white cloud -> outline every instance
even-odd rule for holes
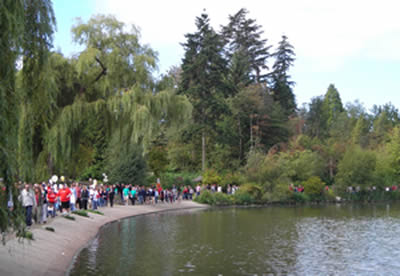
[[[102,0],[98,2],[97,12],[115,14],[118,19],[128,23],[133,23],[141,28],[143,41],[150,44],[154,48],[161,51],[162,45],[175,45],[178,52],[182,52],[179,43],[184,42],[184,34],[195,30],[194,20],[205,8],[210,16],[213,26],[217,28],[228,21],[228,15],[234,13],[244,6],[250,12],[249,17],[256,19],[258,23],[264,27],[265,35],[274,46],[282,34],[286,34],[291,42],[295,47],[298,58],[312,60],[317,68],[328,71],[339,68],[348,58],[360,56],[368,58],[396,59],[400,60],[400,21],[398,17],[400,2],[396,0],[371,1],[367,0],[340,0],[332,1],[310,0],[293,0],[267,1],[245,0],[218,1],[214,0],[192,1],[171,0],[167,1],[152,1]]]

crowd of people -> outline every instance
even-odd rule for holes
[[[228,185],[224,189],[219,185],[201,185],[200,183],[193,187],[189,185],[185,186],[173,185],[170,189],[162,187],[160,183],[148,187],[129,184],[98,184],[90,180],[88,183],[81,183],[77,182],[67,183],[64,180],[58,183],[46,182],[39,184],[17,183],[20,191],[19,196],[19,200],[25,210],[25,222],[29,228],[33,222],[40,224],[46,223],[49,217],[54,217],[60,214],[65,215],[77,210],[96,210],[103,207],[112,207],[116,204],[125,205],[143,205],[148,204],[171,203],[182,200],[192,200],[195,196],[199,196],[202,190],[208,190],[213,193],[216,192],[223,192],[229,194],[233,194],[237,191],[238,187],[234,185]],[[12,209],[13,204],[11,195],[8,203],[9,208]]]
[[[78,209],[83,210],[91,209],[96,210],[103,207],[112,207],[116,204],[127,205],[137,205],[167,203],[172,203],[179,200],[192,200],[195,193],[194,187],[188,186],[179,187],[174,186],[170,189],[163,189],[160,184],[148,187],[129,184],[108,185],[74,182],[70,184],[62,183],[55,184],[49,183],[33,184],[35,185],[28,184],[20,185],[20,192],[19,199],[25,209],[25,214],[26,224],[29,228],[33,222],[41,224],[46,223],[48,218],[57,216],[58,214],[65,215]],[[198,184],[196,189],[198,195],[200,192],[201,188]]]

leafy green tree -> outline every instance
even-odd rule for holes
[[[354,187],[353,188],[358,186],[363,189],[374,186],[376,182],[375,181],[376,156],[374,152],[362,149],[360,146],[356,145],[348,149],[345,153],[342,160],[338,163],[338,172],[336,176],[336,184],[339,192],[344,193],[349,186]]]
[[[28,0],[23,3],[25,9],[22,51],[22,78],[21,101],[19,116],[18,144],[19,172],[21,178],[28,181],[32,181],[35,177],[34,166],[39,155],[43,148],[43,142],[42,138],[43,134],[49,126],[53,112],[52,108],[56,95],[56,90],[53,85],[51,76],[46,68],[52,46],[53,35],[55,28],[55,18],[51,1],[41,0],[36,1]]]
[[[141,146],[137,144],[133,144],[121,143],[121,141],[117,135],[113,135],[110,144],[109,150],[107,154],[107,169],[109,180],[113,183],[120,183],[138,185],[146,185],[147,167],[146,162],[143,155],[143,150]]]
[[[17,124],[18,122],[16,88],[16,63],[21,50],[24,21],[24,1],[7,0],[0,2],[0,95],[0,178],[4,178],[0,183],[1,188],[5,187],[5,191],[0,191],[0,232],[5,233],[10,229],[20,229],[23,224],[21,207],[18,203],[17,197],[18,195],[16,187],[13,185],[14,177],[17,171],[17,163],[15,150],[17,147]],[[14,204],[14,210],[12,215],[8,210],[7,202],[12,197]],[[5,242],[5,235],[2,235],[2,241]]]
[[[398,109],[390,103],[382,106],[374,106],[371,111],[372,113],[372,120],[371,143],[375,143],[370,146],[377,146],[388,141],[391,130],[396,126],[399,125],[400,119]]]
[[[290,80],[289,70],[293,63],[295,59],[294,47],[290,44],[287,37],[283,35],[278,47],[272,55],[275,59],[272,69],[273,70],[270,76],[271,80],[271,88],[273,95],[274,100],[278,102],[282,106],[288,116],[294,113],[296,109],[296,105],[295,98],[292,87],[296,84]]]
[[[304,190],[305,194],[309,196],[312,199],[320,200],[322,195],[325,184],[320,178],[316,176],[313,176],[303,182]]]
[[[266,150],[278,143],[287,140],[288,130],[286,123],[286,117],[280,106],[275,103],[272,98],[267,92],[266,86],[261,84],[253,84],[243,89],[233,97],[227,100],[230,110],[229,119],[231,122],[230,130],[227,126],[222,135],[225,141],[229,138],[231,147],[238,149],[237,154],[240,162],[243,162],[245,154],[255,147],[259,147]],[[227,117],[225,120],[228,121]]]
[[[292,153],[282,153],[280,158],[284,158],[284,174],[288,177],[294,182],[300,182],[305,181],[311,177],[314,176],[322,177],[324,169],[324,164],[321,157],[318,153],[306,150],[304,151],[296,151]]]
[[[352,132],[352,142],[355,144],[361,145],[362,147],[366,147],[368,144],[368,136],[370,127],[369,122],[365,115],[361,115],[363,116],[360,116],[356,123],[356,124]]]
[[[193,117],[194,121],[199,127],[201,131],[202,151],[202,169],[205,170],[206,166],[206,133],[215,127],[216,122],[225,109],[224,99],[226,92],[226,88],[223,80],[226,69],[226,61],[223,57],[223,42],[220,36],[214,31],[210,25],[210,20],[207,14],[203,13],[201,16],[196,18],[196,22],[197,32],[185,35],[187,40],[183,45],[185,51],[182,66],[181,82],[179,88],[181,94],[187,95],[193,106]]]
[[[126,31],[125,25],[118,21],[113,17],[95,16],[86,23],[80,22],[73,28],[74,40],[86,47],[77,58],[70,62],[74,69],[72,74],[68,75],[59,74],[63,77],[70,78],[75,95],[70,100],[63,102],[64,106],[59,111],[57,116],[45,136],[46,146],[58,171],[63,170],[72,160],[74,153],[79,150],[81,146],[91,144],[94,154],[89,173],[97,175],[102,169],[102,152],[106,143],[108,145],[112,134],[118,133],[122,143],[135,144],[140,143],[145,152],[160,129],[160,123],[166,127],[178,126],[189,118],[191,113],[191,106],[185,96],[175,94],[174,90],[168,89],[161,91],[155,90],[155,85],[151,74],[156,64],[156,56],[154,51],[147,46],[142,46],[139,41],[139,33],[134,26],[131,31]],[[93,117],[99,119],[91,124],[89,119]],[[89,129],[94,127],[98,130]]]
[[[165,146],[161,146],[157,145],[158,146],[153,146],[150,150],[147,157],[148,163],[148,165],[152,172],[154,172],[155,176],[159,177],[167,168],[168,164],[168,154],[166,150]]]
[[[382,149],[377,151],[377,165],[376,172],[379,182],[386,186],[398,185],[397,184],[400,180],[400,127],[396,126],[389,134],[389,141],[385,143]]]

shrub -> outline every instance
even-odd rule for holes
[[[23,231],[18,231],[16,235],[16,236],[20,238],[24,238],[30,240],[34,240],[33,233],[29,231],[21,230]]]
[[[211,169],[212,170],[207,170],[203,173],[203,177],[202,182],[207,185],[210,184],[210,185],[215,184],[219,185],[222,181],[222,178],[215,170]]]
[[[273,201],[272,198],[272,194],[270,192],[266,192],[262,195],[261,200],[261,202],[264,203],[268,203]]]
[[[293,192],[292,195],[291,199],[295,202],[298,203],[305,203],[309,201],[310,199],[310,197],[306,194],[305,193]]]
[[[199,196],[196,196],[194,200],[199,203],[207,204],[212,205],[214,205],[215,201],[215,198],[214,198],[212,193],[208,190],[205,190],[201,192]]]
[[[215,193],[213,194],[214,198],[214,204],[218,206],[224,206],[231,205],[233,204],[233,200],[232,196],[228,195],[224,193]]]
[[[238,192],[237,190],[233,196],[233,203],[239,205],[249,205],[255,203],[255,200],[249,192],[239,189]]]
[[[290,180],[287,178],[283,177],[279,179],[278,179],[277,183],[272,193],[272,201],[275,202],[285,202],[291,199],[292,195],[293,192],[289,190]]]
[[[261,200],[263,193],[262,187],[261,186],[254,183],[247,183],[245,184],[239,187],[241,188],[238,190],[244,192],[242,193],[247,193],[256,201]]]
[[[346,192],[347,187],[352,186],[354,187],[359,186],[362,188],[374,186],[375,184],[375,179],[376,157],[375,153],[371,151],[361,149],[359,146],[355,146],[346,152],[343,158],[338,165],[338,172],[336,176],[336,182],[339,192],[343,194]]]
[[[322,198],[322,193],[325,186],[325,184],[320,178],[316,176],[312,176],[307,180],[303,182],[304,190],[305,194],[309,196],[312,200],[318,200]]]
[[[323,192],[325,200],[330,201],[334,201],[336,200],[336,196],[333,190],[331,189],[327,190],[329,191],[324,191],[324,194]]]

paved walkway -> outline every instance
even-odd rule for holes
[[[15,238],[8,241],[5,246],[0,245],[0,275],[13,275],[17,276],[30,275],[64,275],[69,267],[73,258],[78,251],[87,245],[89,241],[95,237],[101,226],[107,223],[127,217],[171,210],[187,209],[194,208],[206,208],[208,206],[189,201],[183,201],[179,203],[151,205],[127,206],[121,206],[117,205],[112,208],[107,207],[99,209],[105,216],[89,213],[90,218],[74,215],[75,221],[69,220],[59,216],[52,220],[46,224],[33,227],[30,231],[33,233],[34,241],[25,240],[19,241]],[[55,233],[44,229],[48,226],[55,228]]]

